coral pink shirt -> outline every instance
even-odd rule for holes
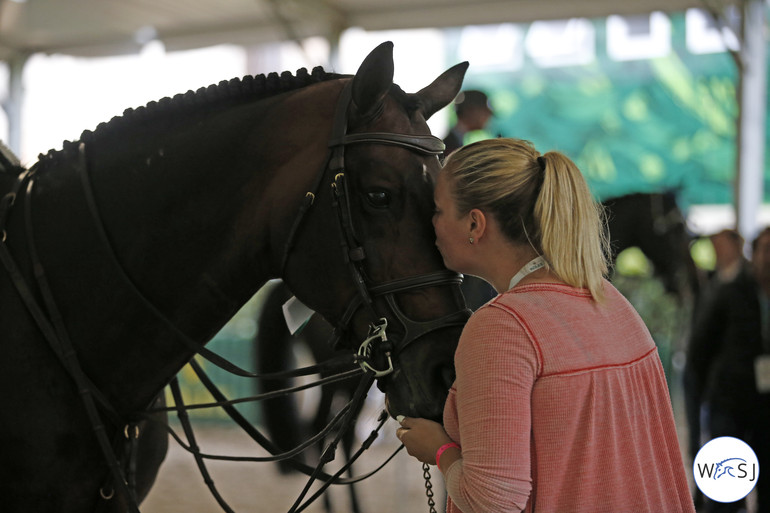
[[[455,357],[457,377],[445,405],[444,421],[447,434],[462,446],[462,458],[446,469],[448,512],[513,512],[521,510],[543,512],[695,512],[687,483],[664,373],[653,341],[637,312],[609,282],[605,282],[605,298],[601,304],[593,301],[587,291],[560,284],[537,283],[519,286],[495,298],[473,315],[463,331]]]

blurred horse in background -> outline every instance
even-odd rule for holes
[[[654,276],[661,280],[667,292],[674,294],[681,301],[694,303],[699,296],[703,278],[692,257],[690,249],[693,238],[687,227],[685,217],[678,206],[675,192],[670,191],[661,193],[636,193],[608,199],[602,202],[605,209],[610,237],[611,255],[610,261],[614,264],[619,254],[629,247],[637,246],[652,264]]]

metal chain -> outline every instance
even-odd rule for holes
[[[431,481],[430,467],[427,463],[423,463],[423,476],[425,480],[425,484],[427,500],[429,508],[429,513],[437,513],[437,510],[435,508],[435,502],[433,498],[434,497],[433,488]]]

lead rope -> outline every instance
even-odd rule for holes
[[[429,505],[429,513],[437,513],[435,506],[433,487],[431,480],[430,466],[426,463],[423,463],[422,467],[423,469],[423,476],[425,480],[425,485],[428,507]]]

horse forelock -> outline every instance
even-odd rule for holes
[[[110,121],[99,124],[96,129],[83,131],[78,141],[64,141],[62,150],[51,149],[47,154],[40,154],[39,159],[51,159],[62,154],[69,148],[81,142],[89,143],[98,137],[124,129],[139,121],[146,121],[165,116],[171,113],[187,114],[198,110],[215,109],[231,105],[256,101],[299,89],[317,83],[340,78],[342,75],[325,71],[322,67],[316,67],[309,73],[306,68],[301,68],[294,74],[288,71],[280,73],[275,72],[226,80],[192,91],[150,102],[144,106],[126,109],[122,115],[113,117]]]

